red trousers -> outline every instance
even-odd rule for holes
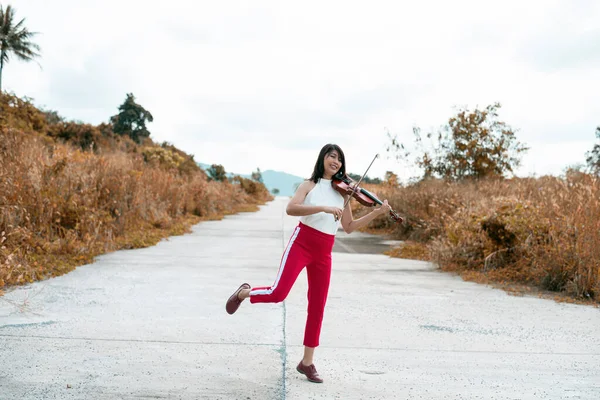
[[[308,289],[308,306],[304,340],[304,345],[308,347],[318,347],[324,311],[329,287],[331,271],[331,254],[335,239],[335,235],[330,235],[317,230],[300,222],[294,231],[283,254],[277,276],[273,285],[269,287],[253,287],[250,293],[250,303],[277,303],[285,300],[302,269],[307,267]]]

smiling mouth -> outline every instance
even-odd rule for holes
[[[338,168],[338,166],[336,165],[330,165],[330,168],[337,170]]]

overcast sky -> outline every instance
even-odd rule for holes
[[[172,0],[168,2],[133,0],[0,0],[3,5],[11,4],[30,30],[41,33],[35,39],[42,48],[41,65],[13,61],[4,69],[3,87],[21,96],[31,96],[37,105],[56,110],[63,116],[96,124],[107,121],[130,92],[156,119],[148,126],[155,142],[169,141],[202,162],[223,164],[227,171],[242,173],[271,169],[308,177],[323,143],[337,142],[346,153],[348,171],[361,174],[377,152],[381,155],[368,174],[382,177],[387,169],[406,177],[418,172],[386,158],[387,130],[411,144],[415,124],[425,131],[438,128],[462,106],[475,107],[501,102],[500,118],[518,130],[518,139],[532,148],[525,156],[518,175],[560,174],[567,165],[582,163],[595,141],[594,132],[600,121],[600,0],[354,1],[222,1]]]

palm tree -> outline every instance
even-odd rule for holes
[[[16,24],[14,24],[15,17],[13,8],[9,5],[4,9],[0,4],[0,94],[2,91],[2,71],[5,63],[8,63],[10,53],[14,54],[17,58],[23,61],[31,61],[40,55],[36,51],[40,50],[39,46],[30,40],[36,33],[30,32],[24,25],[25,18]]]

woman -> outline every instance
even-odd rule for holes
[[[385,199],[383,205],[357,220],[353,219],[350,203],[343,209],[346,198],[334,189],[331,184],[334,176],[345,177],[346,171],[344,154],[340,147],[334,144],[327,144],[320,151],[311,178],[301,184],[287,206],[286,211],[288,215],[301,217],[299,223],[292,235],[282,257],[278,273],[273,285],[268,287],[252,287],[245,282],[231,295],[226,304],[226,309],[229,314],[235,313],[243,300],[249,297],[251,303],[276,303],[284,301],[302,269],[307,267],[308,287],[308,313],[304,338],[304,355],[297,367],[297,371],[307,376],[308,381],[319,383],[324,382],[319,376],[313,363],[314,350],[318,346],[324,310],[330,282],[331,264],[331,255],[339,220],[345,232],[350,233],[366,225],[378,216],[389,213],[390,207]]]

